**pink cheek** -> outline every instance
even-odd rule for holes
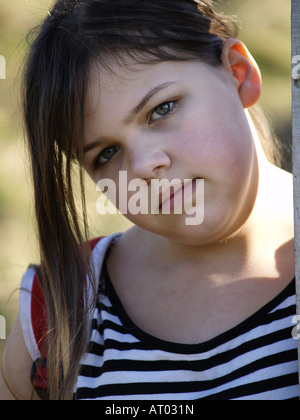
[[[191,166],[193,162],[197,162],[200,166],[205,165],[206,166],[210,164],[218,158],[218,154],[219,148],[217,145],[215,138],[212,134],[205,130],[198,127],[189,127],[189,129],[183,130],[176,134],[176,138],[175,139],[179,156],[184,160],[190,161]]]
[[[178,146],[178,155],[183,162],[188,162],[192,170],[199,170],[199,174],[220,174],[224,177],[241,176],[244,170],[248,167],[249,153],[247,145],[232,131],[227,132],[216,126],[212,129],[211,127],[207,128],[202,126],[196,126],[183,130],[176,134],[176,143]]]

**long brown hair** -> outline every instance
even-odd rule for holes
[[[37,222],[42,265],[40,276],[40,281],[47,307],[48,322],[47,341],[47,362],[49,374],[49,399],[71,399],[81,359],[86,350],[89,334],[87,310],[86,284],[83,280],[88,273],[93,281],[90,253],[85,244],[87,236],[83,175],[80,165],[83,139],[85,103],[90,70],[93,63],[108,67],[110,58],[118,59],[121,65],[127,64],[124,58],[130,55],[140,62],[153,63],[168,60],[201,60],[213,66],[220,66],[223,43],[228,38],[236,35],[236,28],[233,21],[215,11],[212,0],[58,0],[40,28],[32,43],[25,68],[23,98],[25,123],[31,160]],[[83,224],[79,219],[74,198],[72,175],[74,165],[78,168],[82,200]],[[63,380],[60,372],[63,365]]]

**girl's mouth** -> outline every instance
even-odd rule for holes
[[[192,180],[185,179],[184,182],[169,189],[163,193],[160,193],[159,206],[159,210],[163,213],[174,212],[177,214],[183,214],[183,206],[185,202],[189,200],[191,201],[196,192],[196,180],[201,178],[196,178]]]

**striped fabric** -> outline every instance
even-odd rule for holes
[[[155,338],[140,330],[128,317],[119,299],[107,274],[104,279],[107,291],[106,296],[100,296],[94,312],[92,324],[92,336],[88,352],[83,360],[74,398],[81,399],[125,400],[249,400],[278,400],[299,399],[297,348],[297,342],[292,337],[292,320],[296,312],[295,283],[294,281],[279,295],[255,314],[236,327],[214,339],[198,345],[189,345],[170,343]]]
[[[245,321],[223,334],[207,342],[196,345],[188,345],[171,343],[154,338],[138,328],[128,317],[105,270],[105,255],[116,237],[116,234],[93,243],[93,261],[97,280],[102,275],[106,288],[105,295],[99,293],[97,305],[91,312],[92,333],[88,351],[83,358],[74,396],[78,399],[119,400],[224,400],[278,400],[299,399],[297,348],[297,341],[292,338],[296,309],[295,280],[274,299]],[[20,291],[20,316],[25,342],[34,361],[41,356],[38,348],[35,313],[32,308],[35,301],[32,297],[35,282],[34,271],[30,268],[24,275]]]

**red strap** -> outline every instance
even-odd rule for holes
[[[45,351],[46,337],[48,328],[47,327],[47,319],[46,306],[42,291],[38,279],[36,275],[34,277],[32,289],[31,310],[31,318],[32,326],[36,342],[39,350],[42,355]],[[88,242],[92,251],[98,243],[103,237],[98,237]]]
[[[95,238],[89,241],[88,243],[92,251],[93,251],[95,247],[101,239],[105,238],[103,237],[99,237]]]
[[[37,276],[35,274],[32,288],[31,311],[31,318],[32,326],[35,338],[38,348],[42,354],[45,349],[45,339],[47,331],[47,318],[45,301],[43,296]]]

